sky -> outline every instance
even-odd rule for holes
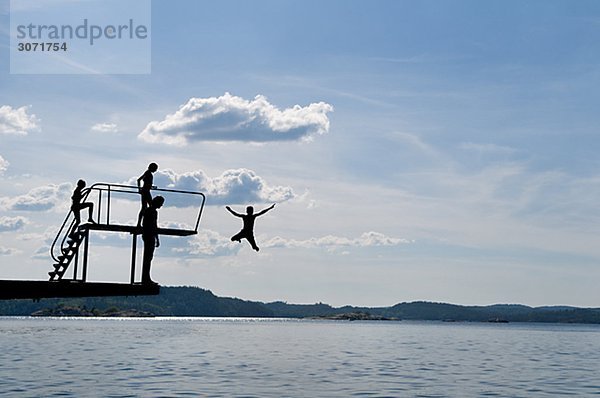
[[[164,238],[152,266],[152,278],[167,286],[191,285],[209,289],[218,295],[252,300],[341,305],[388,306],[401,302],[421,300],[480,305],[504,303],[598,307],[600,274],[600,168],[598,128],[600,120],[600,3],[593,1],[367,1],[363,0],[293,1],[152,1],[150,74],[11,74],[9,58],[9,1],[0,0],[0,279],[44,279],[53,266],[47,248],[68,211],[75,181],[133,183],[151,161],[160,165],[154,179],[158,186],[202,190],[207,198],[198,235],[186,238]],[[90,280],[128,282],[130,237],[100,233],[91,239]],[[276,208],[256,220],[255,233],[260,252],[254,252],[248,244],[229,241],[242,225],[224,209],[227,204],[241,213],[248,204],[259,210],[276,202]],[[177,222],[193,224],[193,209],[166,204],[159,217],[161,225]],[[138,202],[121,202],[124,219],[135,219]]]

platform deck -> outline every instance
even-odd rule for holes
[[[132,234],[142,234],[142,228],[137,226],[116,224],[103,224],[101,223],[97,224],[87,223],[82,225],[78,228],[82,230],[86,229],[93,231],[101,231],[124,232]],[[179,236],[188,236],[197,234],[198,233],[194,230],[174,229],[170,228],[158,228],[158,235]]]

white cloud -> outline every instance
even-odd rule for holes
[[[29,221],[23,217],[0,217],[0,232],[15,231],[21,229]]]
[[[92,126],[90,130],[101,133],[114,133],[118,132],[118,129],[116,124],[112,123],[99,123]]]
[[[6,171],[9,165],[9,162],[5,160],[1,155],[0,158],[0,174],[1,174],[5,171]]]
[[[365,247],[388,246],[397,246],[413,242],[403,238],[392,238],[380,233],[371,231],[364,233],[359,237],[355,238],[351,238],[329,235],[318,238],[312,238],[305,240],[297,240],[278,237],[273,238],[265,242],[262,246],[269,247],[302,248],[317,248],[322,247],[332,249],[339,247]]]
[[[26,194],[14,197],[0,197],[0,209],[18,211],[43,211],[51,209],[58,206],[70,203],[70,198],[72,187],[71,183],[64,183],[57,185],[52,184],[35,188],[31,190]]]
[[[189,142],[203,141],[224,142],[232,141],[255,142],[310,140],[313,136],[326,133],[329,129],[329,120],[326,113],[333,111],[333,107],[325,102],[313,103],[305,107],[299,105],[281,110],[271,104],[263,95],[258,95],[251,101],[226,93],[222,96],[206,98],[191,98],[174,113],[166,116],[163,121],[151,121],[137,137],[147,142],[183,145]]]
[[[285,186],[270,185],[253,171],[246,169],[235,169],[227,170],[219,176],[211,178],[202,170],[187,172],[179,174],[169,169],[157,171],[153,182],[160,188],[166,188],[180,190],[200,191],[207,195],[207,205],[242,204],[254,203],[283,202],[293,199],[297,196],[291,187]],[[168,198],[168,206],[186,207],[190,205],[191,198],[184,195],[173,195]],[[126,183],[135,185],[135,177]]]
[[[0,134],[14,134],[25,135],[33,131],[39,130],[39,121],[34,114],[28,114],[29,107],[25,106],[18,108],[13,108],[7,105],[0,106]]]

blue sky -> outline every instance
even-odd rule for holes
[[[0,27],[0,153],[0,278],[43,279],[52,262],[39,251],[64,216],[75,180],[123,182],[139,175],[150,161],[156,161],[164,173],[157,180],[178,185],[202,180],[209,196],[200,234],[189,240],[167,241],[158,253],[152,276],[165,285],[198,285],[219,294],[261,300],[386,306],[402,301],[427,300],[469,304],[510,303],[597,306],[600,251],[595,240],[600,231],[600,178],[598,157],[600,4],[592,1],[374,1],[251,1],[152,1],[152,73],[148,75],[9,75],[8,1],[1,0]],[[115,237],[99,240],[91,276],[103,280],[127,280],[127,244]],[[228,201],[239,209],[249,203],[261,208],[277,200],[277,209],[257,221],[256,233],[261,252],[228,241],[240,224],[222,208]],[[265,130],[235,127],[230,123],[249,109],[255,109]],[[213,117],[209,126],[198,121],[215,101],[226,109],[224,118]],[[282,140],[277,125],[297,122],[297,137]],[[183,130],[166,128],[167,114],[188,122]],[[214,125],[230,138],[209,138]],[[187,139],[174,146],[165,142],[188,132]],[[29,210],[19,210],[15,203],[28,197]],[[150,142],[141,132],[150,130],[157,142]],[[301,113],[284,113],[298,105]]]

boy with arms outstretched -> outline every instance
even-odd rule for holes
[[[273,205],[255,214],[254,213],[254,209],[251,205],[246,208],[246,214],[241,214],[234,211],[228,206],[225,207],[229,212],[235,216],[243,219],[243,227],[241,231],[232,237],[231,236],[231,241],[241,242],[241,239],[246,239],[250,244],[254,250],[258,252],[260,250],[256,244],[253,230],[256,217],[261,216],[275,207],[275,203]]]

